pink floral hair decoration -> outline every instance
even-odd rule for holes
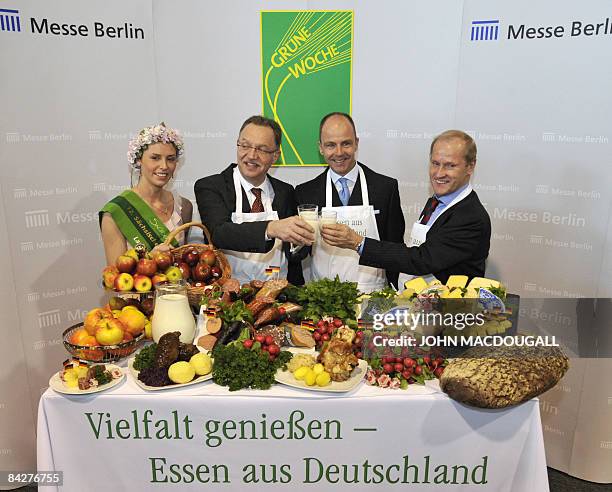
[[[174,129],[166,127],[163,121],[159,125],[143,128],[136,137],[129,142],[127,156],[128,160],[132,166],[141,158],[144,151],[149,145],[156,143],[172,143],[175,147],[177,151],[177,157],[181,157],[184,152],[184,143],[182,137],[178,131]]]

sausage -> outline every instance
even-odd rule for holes
[[[270,298],[256,298],[245,307],[252,313],[254,318],[258,318],[257,317],[261,311],[274,302],[274,300]]]
[[[209,318],[206,322],[206,330],[207,330],[209,334],[214,334],[218,333],[221,329],[222,324],[222,320],[219,318]]]
[[[209,335],[204,335],[199,338],[197,344],[199,346],[203,348],[208,351],[211,351],[214,347],[217,341],[217,338],[213,335],[207,334]]]
[[[271,306],[263,310],[257,318],[254,324],[255,328],[265,325],[269,324],[275,321],[280,318],[280,314],[279,310],[275,307]]]

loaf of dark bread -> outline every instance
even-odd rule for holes
[[[462,356],[449,362],[440,379],[440,386],[452,399],[470,405],[483,408],[502,408],[518,404],[541,394],[555,386],[564,375],[569,366],[567,356],[557,347],[507,347],[474,347],[467,350]]]

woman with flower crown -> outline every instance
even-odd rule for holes
[[[143,128],[135,138],[130,141],[127,156],[131,166],[131,182],[132,188],[121,193],[106,204],[99,213],[100,224],[105,253],[108,264],[114,264],[118,256],[130,248],[142,243],[148,251],[170,249],[162,244],[171,230],[183,223],[191,222],[193,204],[188,200],[163,188],[173,177],[180,158],[184,151],[184,144],[181,136],[175,129],[167,128],[163,122],[156,126]],[[186,236],[182,233],[171,242],[175,248]]]

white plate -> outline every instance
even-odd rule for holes
[[[130,373],[136,384],[145,390],[150,391],[156,391],[172,389],[179,388],[195,384],[206,381],[212,379],[212,372],[206,375],[198,377],[187,383],[177,384],[173,384],[165,386],[156,387],[147,385],[138,379],[138,375],[140,371],[134,370],[133,364],[135,360],[135,357],[131,357],[128,362],[128,366]]]
[[[89,394],[104,391],[113,387],[120,383],[125,377],[125,373],[123,369],[116,365],[112,364],[104,364],[107,370],[111,371],[117,369],[121,371],[121,377],[114,379],[105,385],[93,387],[86,390],[81,390],[77,387],[68,387],[61,379],[60,375],[62,371],[58,372],[51,377],[49,381],[49,385],[54,391],[65,394],[76,395]]]
[[[353,370],[349,379],[343,382],[338,382],[332,381],[329,385],[322,387],[316,385],[308,386],[304,381],[296,380],[291,371],[279,369],[274,377],[276,381],[285,385],[305,390],[323,392],[347,392],[352,390],[363,380],[367,370],[368,364],[365,360],[359,359],[358,364]]]

